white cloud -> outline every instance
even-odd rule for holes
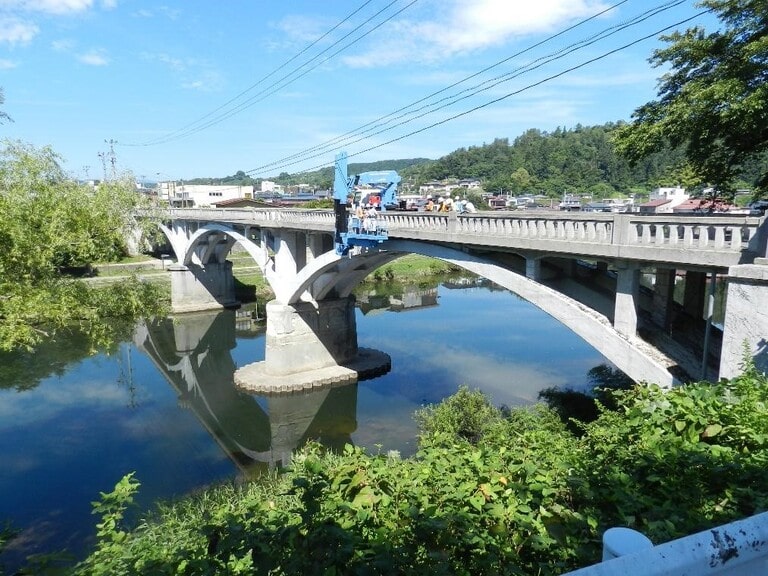
[[[435,15],[431,20],[404,19],[391,22],[387,26],[389,40],[385,38],[368,51],[344,58],[346,64],[356,67],[371,67],[397,63],[405,61],[438,62],[459,54],[496,46],[524,36],[554,30],[566,23],[596,14],[609,6],[601,0],[541,0],[529,3],[518,2],[511,6],[509,0],[441,0],[430,6],[430,13]]]
[[[311,17],[306,15],[289,15],[270,25],[273,28],[279,31],[283,37],[292,42],[302,42],[307,43],[312,42],[318,38],[330,25],[330,21],[324,19]]]
[[[28,426],[55,418],[60,412],[69,409],[73,397],[80,398],[80,405],[83,410],[99,407],[103,408],[120,407],[126,405],[126,391],[116,386],[107,380],[89,380],[72,383],[59,381],[55,378],[51,378],[39,385],[34,394],[20,394],[4,390],[0,396],[0,428]]]
[[[108,65],[110,61],[103,50],[93,50],[86,53],[82,54],[78,56],[78,60],[83,63],[88,65],[95,66],[103,66]]]
[[[608,5],[600,0],[539,0],[535,2],[517,3],[514,9],[510,9],[508,0],[457,0],[454,4],[449,23],[451,30],[449,35],[440,34],[439,40],[447,39],[454,50],[474,49],[506,41],[509,37],[545,32],[556,28],[565,22],[589,16],[606,9]]]
[[[5,70],[12,69],[17,67],[17,63],[11,60],[5,59],[0,59],[0,70]]]
[[[56,40],[51,43],[51,47],[54,51],[59,52],[69,52],[73,49],[75,45],[74,41],[67,39],[61,40]]]
[[[211,92],[218,91],[222,84],[222,80],[220,74],[213,70],[204,71],[198,73],[197,77],[195,79],[186,81],[182,83],[182,87],[204,92]]]
[[[75,12],[80,12],[91,8],[93,4],[93,0],[0,0],[0,8],[4,8],[8,10],[36,12],[40,12],[50,14],[63,14]]]
[[[39,30],[38,26],[33,23],[25,21],[12,17],[0,18],[0,44],[5,43],[13,45],[20,44],[25,44],[29,42],[38,34]]]
[[[145,60],[151,62],[157,62],[166,66],[178,74],[179,80],[183,88],[204,91],[218,91],[223,83],[221,73],[213,67],[212,63],[205,59],[189,58],[179,58],[166,53],[153,53],[145,52],[140,55]]]

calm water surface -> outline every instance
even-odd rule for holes
[[[231,311],[178,317],[137,325],[133,341],[122,343],[115,354],[82,357],[76,341],[41,350],[24,370],[0,368],[0,523],[9,522],[22,533],[0,560],[10,570],[27,554],[64,549],[81,556],[93,540],[95,517],[91,515],[91,502],[112,489],[121,476],[133,471],[141,483],[139,505],[149,507],[154,500],[177,497],[209,485],[288,463],[291,451],[311,437],[333,447],[349,442],[375,450],[399,450],[406,456],[414,451],[416,430],[412,415],[417,408],[452,395],[461,384],[484,390],[496,404],[521,405],[534,403],[543,387],[583,387],[588,369],[608,361],[580,338],[541,311],[507,291],[488,286],[445,284],[388,299],[371,293],[358,295],[358,345],[381,350],[392,356],[392,371],[382,377],[329,391],[271,398],[240,393],[233,386],[234,369],[264,358],[264,327],[239,318]]]

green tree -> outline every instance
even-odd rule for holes
[[[656,66],[668,66],[672,69],[661,78],[657,100],[645,104],[634,112],[632,123],[619,130],[616,139],[617,149],[634,162],[668,146],[684,148],[687,160],[702,180],[711,185],[724,196],[732,196],[735,191],[734,183],[749,160],[764,153],[768,146],[768,6],[764,0],[703,0],[700,5],[718,16],[723,25],[721,30],[709,33],[699,26],[663,37],[668,47],[655,51],[649,62]],[[768,189],[768,171],[764,164],[757,185],[764,192]]]
[[[132,216],[143,198],[135,191],[134,179],[114,180],[92,189],[68,178],[60,165],[60,157],[49,147],[38,149],[24,143],[5,141],[0,152],[0,244],[3,248],[0,252],[0,350],[9,350],[20,347],[33,348],[41,341],[78,327],[90,336],[92,343],[105,343],[120,325],[115,319],[132,319],[142,311],[149,314],[162,310],[156,287],[133,280],[97,290],[66,274],[74,269],[85,268],[93,262],[114,261],[126,253],[125,239],[138,227]]]
[[[1,124],[8,121],[12,121],[12,120],[8,114],[1,110],[0,111],[0,124]],[[0,88],[0,106],[4,104],[5,100],[4,93],[2,88]]]
[[[518,193],[523,193],[529,191],[530,187],[534,184],[534,180],[525,168],[519,168],[511,174],[510,179],[513,192]]]

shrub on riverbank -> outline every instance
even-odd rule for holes
[[[693,384],[669,391],[644,386],[614,393],[616,411],[603,411],[575,435],[554,411],[542,406],[504,410],[495,409],[481,393],[463,389],[454,397],[418,413],[421,430],[419,449],[412,458],[402,459],[396,454],[368,454],[349,445],[341,455],[326,454],[315,444],[295,455],[291,470],[240,487],[224,486],[160,509],[156,516],[128,533],[119,526],[124,508],[138,484],[128,476],[100,503],[99,544],[94,554],[74,570],[74,574],[556,574],[600,560],[600,536],[607,527],[621,525],[636,528],[658,543],[765,510],[768,505],[768,484],[764,472],[768,459],[768,379],[750,368],[739,378],[714,384]]]

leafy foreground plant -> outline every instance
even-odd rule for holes
[[[768,380],[749,367],[742,377],[716,384],[695,384],[668,391],[642,386],[615,393],[616,411],[603,410],[595,421],[581,425],[581,434],[571,433],[557,413],[542,405],[503,412],[491,406],[483,394],[463,389],[454,397],[418,413],[422,431],[418,453],[405,460],[394,454],[370,454],[348,445],[342,455],[324,454],[317,444],[296,454],[290,470],[241,487],[224,486],[167,506],[129,532],[119,526],[122,514],[138,485],[129,476],[96,507],[101,516],[97,550],[72,571],[76,574],[557,574],[599,561],[601,533],[610,526],[625,525],[641,530],[658,543],[762,511],[768,503],[768,484],[764,472],[768,457]]]

